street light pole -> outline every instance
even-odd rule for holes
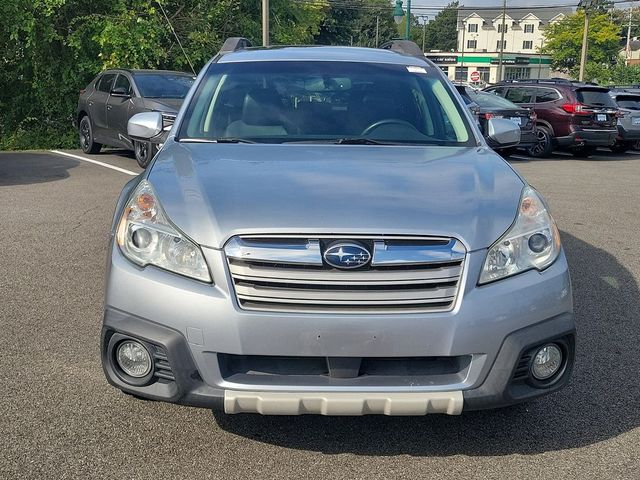
[[[587,59],[588,47],[587,43],[588,43],[589,14],[589,8],[593,2],[590,0],[581,0],[578,6],[584,8],[585,18],[583,35],[579,77],[580,82],[584,81],[585,70]]]
[[[497,77],[498,82],[502,81],[503,77],[503,64],[504,42],[506,22],[506,0],[503,0],[502,19],[500,47]]]
[[[428,17],[428,15],[422,15],[420,16],[423,21],[423,30],[422,49],[424,53],[426,50],[426,29]]]
[[[406,25],[406,31],[405,38],[406,40],[410,40],[410,32],[411,12],[411,0],[407,0],[407,4]]]
[[[262,0],[262,38],[263,46],[269,46],[269,0]]]

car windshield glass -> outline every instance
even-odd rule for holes
[[[619,107],[631,110],[640,110],[640,97],[636,96],[619,96],[615,98]]]
[[[139,90],[142,97],[153,98],[175,98],[184,99],[195,79],[194,76],[178,74],[156,73],[135,73],[135,82]]]
[[[264,143],[309,142],[378,144],[361,140],[374,140],[386,144],[472,145],[472,137],[462,110],[449,88],[429,67],[408,67],[404,65],[376,64],[359,62],[278,61],[274,62],[234,62],[213,64],[200,84],[188,108],[178,136],[179,140],[198,139],[223,140],[227,138],[241,139]]]
[[[614,102],[607,90],[597,89],[580,89],[576,92],[578,101],[586,105],[600,107],[611,107],[615,108]]]
[[[470,91],[469,95],[471,99],[484,109],[501,109],[518,110],[522,108],[512,102],[504,98],[492,93],[474,91]]]

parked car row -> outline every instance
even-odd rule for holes
[[[609,88],[562,79],[529,79],[504,82],[479,90],[465,84],[456,84],[456,88],[474,115],[488,143],[506,157],[521,148],[534,157],[547,157],[553,150],[560,149],[572,152],[575,156],[590,156],[599,147],[607,147],[616,153],[622,153],[631,148],[640,148],[640,86],[617,86]],[[105,145],[133,150],[138,164],[143,168],[147,166],[166,138],[182,102],[194,81],[195,76],[182,72],[120,69],[106,71],[97,76],[80,94],[76,116],[81,147],[85,153],[96,153]],[[133,140],[127,133],[127,121],[135,114],[144,111],[162,111],[162,133],[149,141]],[[490,118],[510,119],[521,127],[521,141],[517,147],[501,148],[493,144],[487,126]]]

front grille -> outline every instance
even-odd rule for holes
[[[249,310],[297,312],[375,313],[386,312],[424,312],[447,311],[452,309],[458,292],[466,252],[461,243],[455,239],[403,237],[358,237],[338,238],[262,237],[251,236],[233,238],[225,248],[229,268],[238,302],[241,308]],[[322,252],[339,241],[357,242],[372,253],[371,262],[362,268],[344,270],[332,267],[322,258]]]

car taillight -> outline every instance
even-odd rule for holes
[[[495,117],[496,116],[492,113],[486,113],[481,116],[487,120],[488,120]]]
[[[621,118],[625,117],[625,112],[618,110],[617,110],[615,114],[616,119],[617,118]]]
[[[585,111],[586,106],[582,104],[578,103],[568,103],[562,105],[562,109],[568,113],[573,114],[584,115],[589,113]]]

